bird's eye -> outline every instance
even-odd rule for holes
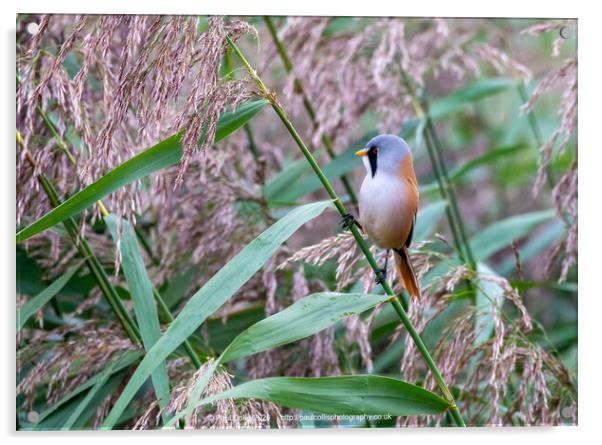
[[[378,151],[378,147],[374,146],[371,149],[374,154],[377,154],[379,150]]]

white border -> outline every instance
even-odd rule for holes
[[[468,1],[437,1],[425,0],[410,2],[378,0],[360,1],[343,1],[305,0],[298,2],[287,2],[276,0],[251,1],[247,0],[231,0],[219,2],[173,0],[169,2],[152,2],[141,0],[118,1],[114,0],[90,1],[67,0],[51,2],[40,0],[23,0],[16,3],[16,10],[20,12],[91,13],[110,13],[193,14],[256,15],[332,15],[363,16],[410,16],[483,17],[577,17],[580,11],[585,9],[574,2],[548,1],[542,4],[520,0],[507,0],[490,4],[480,4]]]
[[[0,121],[4,138],[2,186],[0,208],[9,209],[8,216],[1,218],[4,267],[0,267],[6,287],[3,296],[6,318],[2,331],[6,335],[2,371],[7,390],[3,392],[3,431],[13,439],[50,443],[78,442],[103,443],[109,438],[120,441],[143,435],[145,441],[162,444],[177,434],[166,432],[142,433],[111,432],[63,433],[31,434],[14,432],[14,303],[12,299],[15,287],[14,250],[14,141],[13,136],[15,79],[13,75],[15,14],[19,12],[195,14],[259,15],[435,16],[454,17],[570,17],[579,19],[579,146],[583,148],[580,153],[579,194],[580,249],[579,290],[579,427],[539,428],[472,429],[468,433],[454,429],[438,430],[416,430],[290,431],[255,434],[251,432],[177,432],[178,441],[242,441],[302,443],[308,440],[325,439],[365,444],[373,434],[382,443],[415,441],[441,443],[481,444],[486,440],[488,445],[529,442],[566,443],[570,440],[586,441],[598,435],[597,427],[602,399],[599,382],[600,356],[600,324],[597,320],[602,312],[600,284],[597,278],[601,276],[600,197],[600,156],[601,150],[600,45],[602,41],[600,19],[593,2],[559,1],[532,2],[512,0],[497,2],[477,2],[464,0],[403,2],[390,0],[344,1],[304,0],[300,2],[232,0],[218,2],[186,1],[152,2],[146,0],[64,1],[22,0],[11,4],[0,2],[4,54],[1,111],[5,114]]]

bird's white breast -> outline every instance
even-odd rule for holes
[[[369,173],[364,180],[361,187],[359,204],[360,216],[360,221],[363,227],[375,244],[382,248],[397,248],[402,247],[408,234],[413,216],[413,212],[410,216],[408,183],[400,178],[386,173],[378,172],[373,178]]]

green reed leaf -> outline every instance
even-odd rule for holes
[[[478,334],[475,340],[475,345],[480,345],[489,339],[495,328],[495,321],[493,317],[493,306],[495,306],[498,312],[501,310],[504,300],[504,296],[505,290],[497,283],[491,280],[483,279],[482,276],[495,276],[497,275],[490,267],[483,263],[477,263],[477,269],[478,277],[476,281],[477,285],[475,302],[478,309],[476,316],[476,331]]]
[[[112,192],[122,187],[159,170],[175,164],[181,160],[183,152],[180,142],[181,134],[175,134],[130,159],[109,172],[96,181],[74,195],[27,227],[17,233],[16,240],[18,244],[38,233],[43,231],[86,209]],[[217,129],[214,142],[220,141],[241,127],[260,111],[267,104],[266,100],[248,101],[239,106],[234,112],[230,111],[224,112],[217,123]]]
[[[566,228],[561,220],[555,218],[523,244],[518,247],[520,254],[520,259],[523,263],[528,261],[536,255],[541,253],[559,241],[566,233]],[[516,260],[513,252],[510,252],[504,260],[496,267],[496,271],[502,275],[506,276],[515,269]]]
[[[456,181],[462,178],[480,166],[491,164],[495,166],[494,162],[507,157],[512,156],[530,147],[526,144],[514,144],[516,145],[505,146],[493,148],[489,150],[484,154],[468,161],[456,167],[450,171],[450,178],[452,181]],[[438,185],[436,181],[422,185],[419,188],[420,193],[428,193],[438,190]]]
[[[397,379],[373,375],[345,376],[313,378],[291,377],[275,377],[250,381],[200,401],[198,405],[206,405],[227,398],[253,398],[268,401],[286,407],[321,413],[337,415],[378,415],[407,416],[423,414],[438,414],[447,410],[450,406],[445,400],[433,393],[422,388]]]
[[[324,292],[311,295],[301,299],[284,310],[253,325],[238,335],[226,349],[221,357],[221,361],[225,362],[264,351],[308,337],[351,315],[361,313],[389,299],[389,295],[374,295],[358,293],[352,294]]]
[[[16,323],[17,332],[20,331],[30,317],[51,300],[57,293],[61,291],[64,287],[79,269],[83,263],[83,259],[79,263],[72,267],[60,276],[41,292],[34,297],[17,310],[16,318],[17,324]]]
[[[103,428],[108,429],[113,427],[131,400],[147,378],[158,366],[212,314],[220,308],[241,286],[249,280],[290,236],[305,223],[321,214],[326,208],[332,205],[331,201],[320,201],[295,208],[252,241],[223,267],[199,290],[193,295],[163,335],[148,352],[138,367],[103,424]]]
[[[553,218],[555,214],[554,210],[544,210],[517,215],[498,221],[488,226],[473,237],[470,241],[476,260],[481,261],[485,260],[494,253],[505,247],[509,246],[512,240],[517,240],[523,237],[540,224]]]
[[[518,85],[517,81],[513,79],[499,78],[487,78],[480,79],[466,86],[454,91],[447,96],[433,100],[431,102],[429,113],[432,119],[439,119],[456,112],[468,104],[472,103],[507,90]]]
[[[135,233],[127,220],[121,220],[122,227],[120,240],[119,233],[119,218],[113,214],[109,214],[104,220],[120,252],[123,270],[134,305],[134,310],[145,350],[149,351],[161,336],[161,331],[158,313],[153,292],[153,286],[145,266]],[[164,362],[152,373],[152,381],[160,407],[164,408],[170,399],[169,380]]]
[[[446,200],[440,200],[442,201],[437,201],[426,206],[419,210],[416,219],[416,226],[414,230],[413,239],[414,242],[422,241],[434,231],[438,222],[445,212],[448,204]]]
[[[99,406],[105,401],[108,396],[116,391],[126,375],[125,369],[113,374],[101,387],[95,390],[92,397],[87,398],[88,392],[80,394],[64,404],[43,420],[41,420],[36,423],[23,423],[21,430],[28,431],[44,431],[61,430],[74,414],[79,411],[77,418],[71,426],[71,429],[83,429],[90,420],[96,413]],[[84,406],[81,404],[85,402]]]
[[[185,411],[176,414],[169,424],[173,424],[180,418],[189,416],[195,408],[206,385],[219,364],[272,349],[307,337],[320,331],[353,314],[359,314],[373,307],[390,299],[388,295],[377,295],[358,293],[341,293],[325,292],[310,295],[301,299],[282,311],[258,322],[248,328],[237,336],[216,361],[197,382],[189,397],[189,402]]]

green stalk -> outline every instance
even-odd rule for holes
[[[347,214],[347,210],[314,158],[294,127],[284,110],[239,49],[229,36],[226,36],[227,42],[246,68],[250,76],[256,83],[263,94],[268,100],[272,107],[287,129],[312,168],[320,180],[324,188],[332,200],[339,214],[343,216]],[[427,348],[395,294],[387,282],[383,280],[382,285],[383,289],[390,297],[389,301],[413,340],[416,346],[434,377],[439,388],[450,405],[450,411],[455,421],[458,426],[466,426],[452,395]],[[351,225],[350,230],[367,260],[377,277],[384,278],[382,273],[356,225]]]
[[[432,139],[434,143],[435,151],[449,194],[450,203],[454,213],[460,236],[470,267],[475,271],[476,264],[470,243],[467,236],[464,221],[459,210],[455,188],[453,181],[451,181],[447,168],[442,155],[442,146],[428,113],[428,109],[425,102],[424,104],[427,118],[427,129],[429,129]]]
[[[466,262],[462,245],[462,243],[458,228],[455,221],[455,217],[450,202],[450,193],[448,185],[444,180],[439,165],[436,161],[436,155],[434,151],[434,145],[432,142],[430,132],[425,132],[425,143],[438,186],[441,196],[449,203],[446,207],[446,214],[450,227],[458,255],[463,262]]]
[[[532,110],[527,113],[527,117],[530,128],[533,135],[534,140],[537,146],[540,147],[543,145],[543,139],[537,118],[533,110]],[[517,88],[522,103],[526,103],[529,99],[525,85],[524,81],[519,81]]]
[[[446,214],[452,233],[457,252],[462,262],[468,264],[471,270],[476,271],[476,262],[467,236],[463,218],[460,213],[454,186],[450,178],[442,155],[443,149],[430,116],[428,104],[425,98],[421,101],[403,67],[399,65],[400,72],[412,99],[417,119],[423,119],[426,125],[425,132],[425,140],[429,156],[442,196],[449,204],[446,209]],[[467,278],[466,282],[469,298],[473,305],[477,305],[477,294],[473,282]]]
[[[457,249],[463,262],[468,262],[472,270],[476,270],[476,264],[472,250],[466,232],[464,221],[459,211],[455,189],[451,180],[444,161],[442,153],[442,146],[430,117],[428,104],[425,99],[421,101],[410,79],[400,64],[399,68],[406,87],[412,98],[416,116],[419,119],[424,119],[426,126],[425,130],[426,138],[425,138],[427,149],[439,187],[443,197],[448,200],[449,205],[447,215]]]
[[[276,29],[269,16],[264,16],[264,20],[270,32],[270,34],[281,58],[286,71],[290,74],[293,70],[293,65],[284,46],[278,37]],[[300,80],[295,77],[294,82],[295,91],[303,97],[303,101],[304,107],[312,122],[315,129],[319,125],[315,111],[306,93]],[[354,190],[347,176],[343,174],[340,179],[353,205],[357,206],[358,200]],[[327,133],[322,133],[321,139],[330,158],[333,159],[337,156],[333,146],[332,141]]]

